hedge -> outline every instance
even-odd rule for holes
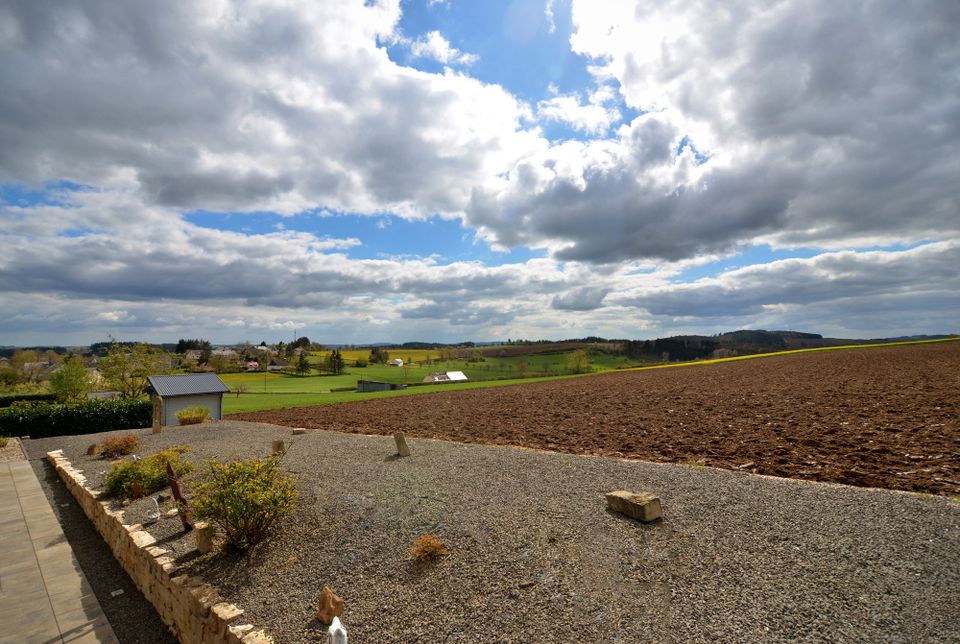
[[[71,405],[38,404],[30,407],[14,407],[0,410],[0,435],[13,436],[30,436],[30,438],[42,438],[64,435],[76,435],[96,433],[121,429],[128,429],[149,427],[152,423],[152,405],[150,401],[132,400],[91,400]]]
[[[15,402],[22,401],[34,402],[41,401],[51,402],[56,400],[56,395],[51,393],[44,393],[42,394],[8,394],[0,395],[0,408],[6,408]]]

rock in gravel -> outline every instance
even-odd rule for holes
[[[411,454],[410,450],[405,440],[405,436],[404,432],[396,432],[394,435],[398,456],[403,457],[410,456]]]
[[[344,607],[344,603],[342,599],[332,591],[329,586],[324,586],[320,594],[319,601],[319,608],[316,614],[316,618],[323,623],[327,625],[332,624],[334,617],[338,617],[342,614]]]
[[[285,450],[285,446],[284,441],[280,440],[273,440],[272,443],[272,453],[275,454],[281,453],[282,454]]]
[[[88,447],[86,453],[92,456],[98,455],[100,451],[99,444],[95,443]]]
[[[194,532],[196,539],[197,550],[202,554],[205,554],[211,551],[213,547],[212,535],[213,531],[212,527],[205,522],[196,522],[194,525]]]
[[[644,522],[651,522],[662,517],[662,510],[660,499],[652,493],[621,491],[607,492],[606,497],[610,509]]]
[[[304,428],[295,428],[291,431],[293,435],[302,435],[306,434],[306,429]]]

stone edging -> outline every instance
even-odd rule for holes
[[[272,644],[273,639],[262,630],[255,630],[253,625],[238,623],[243,610],[222,600],[216,588],[200,579],[178,571],[178,565],[168,555],[169,551],[154,545],[156,540],[138,524],[126,525],[121,522],[122,512],[110,510],[110,501],[99,501],[100,492],[86,487],[86,479],[81,470],[75,469],[60,449],[46,453],[46,457],[136,586],[155,608],[162,620],[180,641],[189,644]]]

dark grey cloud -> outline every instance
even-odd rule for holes
[[[553,298],[551,305],[554,309],[560,310],[581,311],[590,311],[601,307],[604,299],[609,292],[609,289],[600,287],[588,287],[575,288]]]

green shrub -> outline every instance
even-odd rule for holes
[[[161,451],[145,459],[136,461],[132,460],[115,463],[104,479],[106,493],[121,498],[129,498],[133,496],[134,490],[134,481],[138,482],[140,496],[146,496],[169,485],[166,468],[167,463],[171,464],[178,476],[183,476],[191,472],[193,467],[189,461],[183,460],[179,456],[188,449],[180,446]]]
[[[200,424],[206,421],[209,415],[209,410],[204,407],[190,407],[177,412],[176,416],[180,425]]]
[[[45,394],[8,394],[0,395],[0,408],[5,408],[9,407],[14,403],[21,401],[36,401],[51,402],[56,400],[56,395],[51,393],[49,394],[43,393]]]
[[[103,442],[101,452],[105,457],[113,457],[131,454],[137,450],[139,446],[139,440],[132,433],[125,436],[115,436],[106,438]]]
[[[130,400],[91,400],[72,405],[39,404],[29,407],[14,407],[0,410],[0,434],[21,436],[28,435],[32,438],[42,438],[64,435],[78,435],[117,430],[149,427],[152,422],[152,405],[150,401]]]
[[[205,474],[194,487],[194,497],[192,501],[195,516],[199,519],[211,521],[218,525],[225,535],[228,545],[240,550],[246,550],[263,539],[274,523],[293,509],[298,494],[295,477],[284,475],[280,467],[280,456],[273,456],[268,458],[223,463],[213,460],[207,461]]]

